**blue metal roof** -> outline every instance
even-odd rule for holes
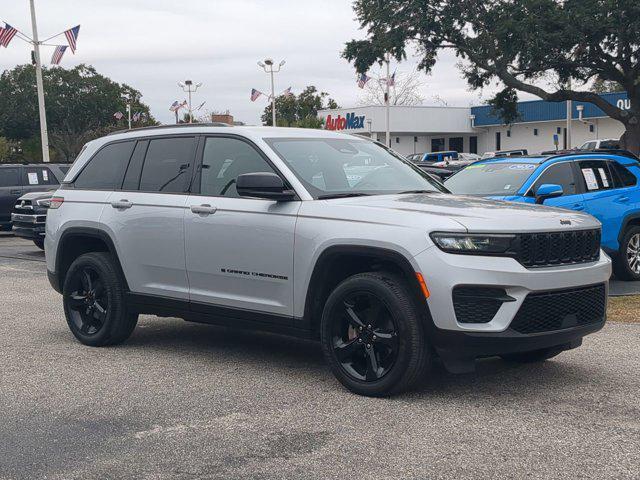
[[[527,156],[523,157],[511,156],[505,157],[496,157],[488,158],[483,160],[479,160],[474,164],[493,163],[522,163],[539,164],[549,157],[547,156]]]
[[[541,100],[536,101],[528,101],[518,102],[517,109],[521,117],[513,123],[535,122],[559,120],[566,120],[566,102],[549,102]],[[503,125],[504,121],[493,113],[493,106],[482,106],[472,107],[471,112],[475,117],[475,126]],[[579,105],[584,105],[583,118],[608,117],[601,109],[590,103],[578,102],[573,102],[572,117],[575,119],[579,118],[577,107]],[[618,93],[605,93],[600,96],[604,98],[611,104],[624,108],[628,108],[629,100],[625,91]]]

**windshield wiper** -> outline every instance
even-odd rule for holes
[[[355,197],[364,196],[368,196],[371,194],[362,193],[358,193],[352,192],[354,193],[343,193],[327,194],[318,196],[318,199],[325,199],[342,198]]]
[[[417,189],[419,190],[409,190],[400,192],[397,194],[410,194],[429,193],[436,193],[435,191],[431,190],[421,190]]]

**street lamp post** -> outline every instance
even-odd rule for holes
[[[265,72],[270,74],[271,88],[272,114],[272,126],[276,127],[276,107],[275,96],[274,77],[274,73],[278,73],[286,62],[283,59],[275,68],[273,59],[268,58],[263,61],[259,61],[258,65],[263,68]]]
[[[195,93],[200,86],[202,86],[202,83],[193,84],[192,80],[186,80],[183,82],[179,82],[178,85],[182,88],[184,92],[188,93],[188,105],[189,119],[189,123],[193,123],[192,102],[192,93]]]

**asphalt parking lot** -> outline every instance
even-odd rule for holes
[[[20,240],[0,236],[0,346],[0,478],[96,479],[103,478],[180,479],[193,478],[404,478],[640,478],[640,325],[608,324],[601,333],[586,338],[583,347],[539,365],[514,366],[493,358],[478,363],[478,373],[453,377],[437,367],[431,380],[419,391],[390,399],[359,398],[341,388],[324,366],[319,346],[314,343],[145,316],[127,344],[112,348],[92,349],[77,343],[66,327],[60,297],[48,286],[42,254]]]

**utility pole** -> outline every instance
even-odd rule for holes
[[[43,162],[48,163],[50,162],[49,151],[49,145],[47,127],[45,104],[42,70],[40,52],[40,44],[38,36],[34,0],[30,0],[30,4],[33,38],[32,42],[34,49],[34,57],[36,65],[36,77],[39,113],[42,150],[42,156]]]
[[[572,146],[572,101],[568,100],[566,103],[566,148],[571,150]],[[571,79],[569,79],[568,84],[568,89],[571,90]]]
[[[391,147],[390,130],[390,87],[389,83],[390,79],[390,58],[388,52],[386,55],[386,89],[384,98],[385,100],[385,105],[386,113],[385,111],[386,121],[386,143],[387,147]]]
[[[189,123],[193,123],[192,104],[192,91],[194,94],[201,85],[202,87],[202,83],[193,84],[192,80],[186,80],[183,82],[179,82],[178,85],[182,88],[184,92],[188,93],[188,105],[189,119]]]
[[[285,60],[282,60],[274,70],[274,62],[272,58],[268,58],[263,61],[259,61],[258,65],[263,68],[265,72],[270,74],[271,88],[271,93],[270,97],[272,102],[272,126],[276,127],[276,107],[275,94],[274,77],[274,73],[278,73],[286,62]]]

